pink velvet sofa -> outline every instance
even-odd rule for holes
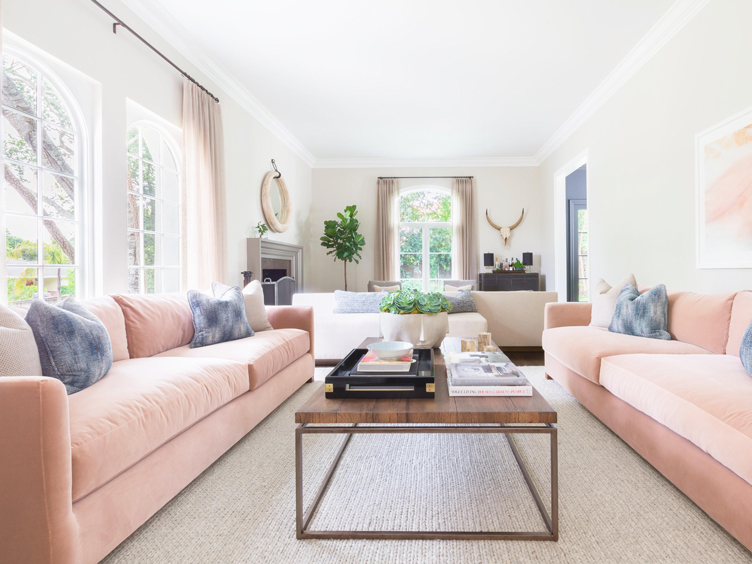
[[[196,349],[187,347],[193,336],[192,316],[185,294],[154,296],[111,296],[83,302],[106,325],[113,345],[114,365],[104,378],[87,389],[68,397],[60,380],[40,377],[0,377],[0,562],[73,564],[98,562],[314,375],[312,308],[299,307],[267,307],[272,330],[256,333],[254,337]]]
[[[742,337],[752,318],[752,291],[733,294],[706,295],[683,292],[669,293],[669,331],[673,340],[663,341],[610,333],[605,329],[589,327],[591,304],[547,304],[543,337],[546,374],[567,389],[574,397],[746,547],[752,550],[752,378],[743,368],[739,356]]]

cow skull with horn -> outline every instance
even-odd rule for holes
[[[500,234],[505,248],[510,248],[509,239],[511,235],[511,231],[518,226],[521,222],[524,216],[524,207],[518,221],[508,227],[501,227],[493,223],[489,216],[487,208],[486,211],[486,216],[487,220],[491,226],[498,230]]]

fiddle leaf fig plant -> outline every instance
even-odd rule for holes
[[[443,294],[436,292],[429,292],[425,293],[414,290],[403,290],[388,293],[382,300],[380,304],[380,312],[402,315],[417,314],[436,314],[442,312],[447,312],[451,310],[452,306]]]
[[[333,256],[334,260],[341,260],[344,264],[344,287],[347,291],[347,262],[354,262],[359,265],[360,253],[365,245],[365,239],[362,234],[358,233],[359,221],[356,217],[358,213],[356,205],[346,206],[344,212],[337,214],[337,220],[329,220],[324,222],[324,235],[320,238],[322,247],[328,248],[327,255]]]

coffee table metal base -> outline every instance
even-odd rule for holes
[[[306,424],[297,424],[295,439],[296,465],[296,530],[298,539],[404,539],[501,540],[558,540],[558,485],[557,428],[551,424],[536,426],[502,425],[484,426],[463,425],[449,426],[410,426],[394,425],[374,427],[353,425],[347,426],[313,426]],[[323,499],[340,461],[353,434],[391,434],[395,433],[419,434],[432,433],[454,433],[467,434],[480,433],[505,434],[514,456],[546,526],[547,531],[530,532],[450,531],[348,531],[312,530],[308,528],[313,515]],[[324,478],[309,509],[304,512],[303,503],[303,434],[342,434],[346,436]],[[549,513],[512,438],[512,434],[549,434],[550,440],[551,512]]]

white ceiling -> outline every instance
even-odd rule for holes
[[[201,58],[239,83],[316,159],[444,159],[534,157],[672,6],[674,0],[385,0],[363,2],[340,0],[276,0],[272,1],[212,0],[152,0],[149,9],[143,0],[125,1],[153,26],[156,18],[185,41]],[[677,4],[699,3],[681,0]]]

